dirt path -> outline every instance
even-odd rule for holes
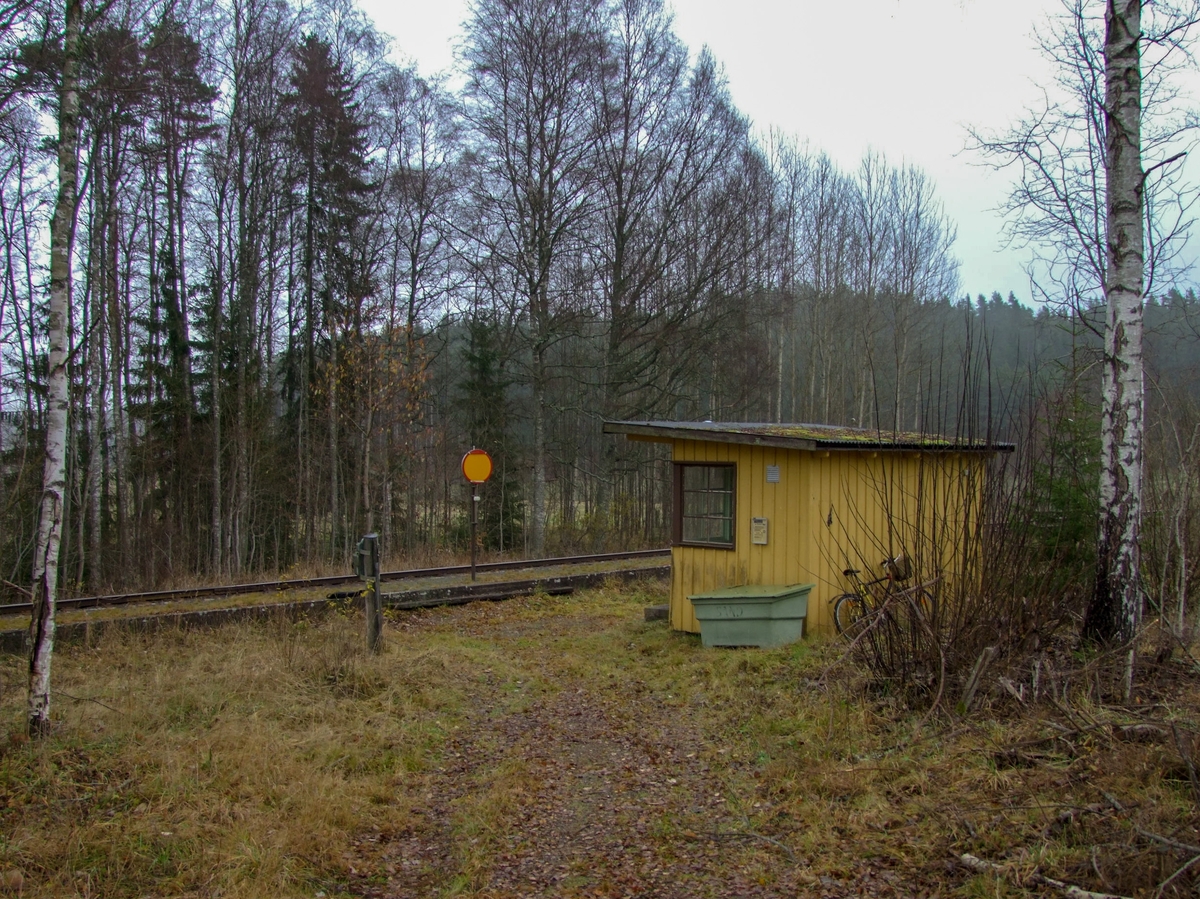
[[[570,685],[554,695],[534,698],[523,711],[496,719],[481,714],[472,733],[453,740],[446,753],[450,763],[429,780],[418,828],[376,845],[374,868],[389,872],[388,882],[366,893],[377,897],[423,897],[467,888],[482,896],[645,896],[674,897],[795,895],[776,875],[770,891],[762,888],[763,866],[796,868],[786,851],[750,834],[698,757],[703,749],[683,721],[647,724],[614,696],[593,696]],[[491,802],[496,805],[497,825],[492,832],[464,833],[454,825],[459,807]]]
[[[488,682],[474,687],[467,722],[449,736],[434,767],[404,783],[413,822],[403,833],[363,835],[347,860],[353,875],[349,893],[374,899],[407,899],[459,895],[490,899],[517,897],[655,897],[665,899],[880,896],[913,895],[890,870],[845,854],[840,879],[820,876],[788,844],[804,821],[778,825],[756,763],[713,741],[713,716],[701,704],[685,704],[640,682],[632,672],[604,675],[560,658],[556,649],[614,623],[584,615],[522,622],[505,619],[503,609],[467,607],[452,613],[456,633],[489,643],[529,676],[527,681]],[[418,632],[438,627],[439,616],[411,621],[405,628]],[[753,821],[774,821],[758,832]]]

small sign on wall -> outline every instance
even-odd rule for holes
[[[767,545],[768,541],[768,518],[751,518],[751,543],[755,545]]]

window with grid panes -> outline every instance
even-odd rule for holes
[[[732,548],[734,544],[734,519],[736,468],[731,464],[716,465],[680,463],[675,466],[675,492],[674,537],[676,543],[708,545]]]

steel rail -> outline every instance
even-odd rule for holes
[[[55,605],[60,609],[100,608],[137,603],[164,602],[213,596],[227,596],[341,585],[358,581],[358,577],[351,574],[289,580],[281,580],[247,584],[200,587],[136,593],[59,599]],[[584,564],[666,556],[670,549],[659,549],[558,557],[533,560],[516,560],[478,564],[475,570],[483,572]],[[471,573],[471,565],[457,565],[432,568],[400,570],[380,573],[381,581],[446,576]],[[0,604],[0,615],[32,612],[32,602]]]

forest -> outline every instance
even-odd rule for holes
[[[749,119],[732,103],[719,60],[678,40],[662,0],[478,1],[464,26],[458,71],[438,78],[392,61],[390,42],[350,0],[188,0],[85,3],[81,37],[78,204],[72,248],[67,485],[60,569],[66,595],[303,570],[348,570],[355,540],[377,530],[388,567],[466,549],[467,495],[458,462],[468,448],[487,448],[497,465],[480,504],[485,549],[520,556],[665,544],[671,485],[662,451],[600,435],[604,419],[806,421],[1015,441],[1044,464],[1037,513],[1090,539],[1098,435],[1101,296],[1062,303],[964,295],[954,254],[955,231],[926,172],[871,151],[848,170],[820,151],[820,135],[787,136]],[[3,7],[0,68],[0,595],[17,597],[32,568],[47,425],[47,244],[55,194],[56,104],[63,40],[57,7],[27,1]],[[1196,578],[1200,303],[1182,274],[1147,300],[1147,535],[1150,589],[1191,589]]]

